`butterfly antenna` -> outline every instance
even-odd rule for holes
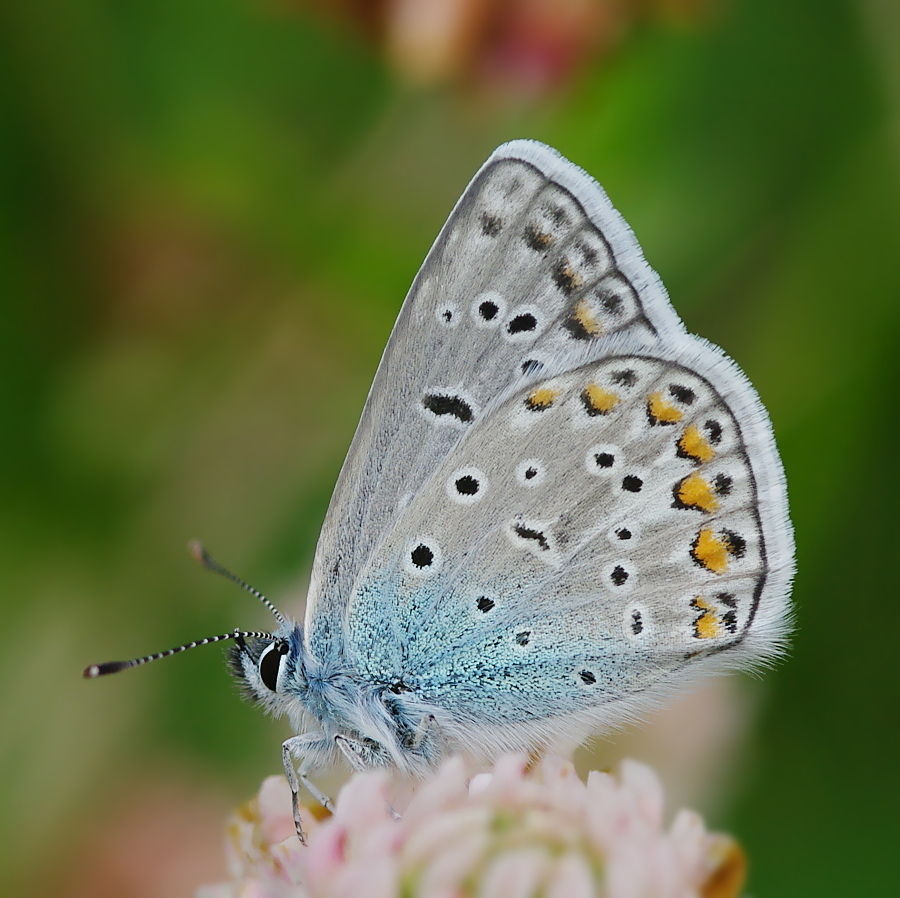
[[[287,620],[261,592],[250,585],[222,566],[211,557],[199,541],[191,541],[190,546],[191,551],[195,558],[203,567],[232,581],[259,599],[272,613],[281,625],[287,624]]]
[[[205,638],[178,646],[165,651],[125,661],[115,661],[92,665],[83,670],[83,678],[95,678],[142,665],[201,646],[225,640],[234,639],[242,647],[245,639],[251,638],[274,639],[273,635],[267,632],[243,631],[236,628],[233,632]]]

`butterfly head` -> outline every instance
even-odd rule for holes
[[[285,712],[304,684],[304,675],[298,660],[302,655],[302,634],[299,626],[287,621],[273,634],[245,639],[237,638],[229,648],[227,654],[230,670],[237,680],[245,697],[260,704],[269,712],[277,716]]]

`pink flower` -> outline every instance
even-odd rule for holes
[[[553,898],[691,898],[726,898],[740,894],[745,864],[739,847],[727,836],[708,833],[699,815],[681,810],[667,829],[664,825],[662,788],[652,769],[632,761],[624,761],[618,778],[593,771],[584,784],[568,762],[551,756],[529,771],[524,758],[510,755],[498,761],[492,772],[468,779],[463,761],[453,758],[417,790],[399,820],[391,813],[388,774],[378,772],[355,775],[339,795],[334,816],[318,824],[308,813],[309,847],[301,846],[292,829],[289,788],[281,777],[266,779],[258,797],[236,812],[228,828],[232,883],[201,890],[197,898],[387,898],[403,894],[435,898],[517,898],[540,894]]]

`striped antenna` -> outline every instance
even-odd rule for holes
[[[274,639],[272,634],[265,632],[254,632],[235,629],[233,632],[209,637],[178,646],[165,651],[125,661],[115,661],[92,665],[83,670],[83,678],[95,678],[142,665],[201,646],[225,640],[234,639],[242,646],[244,639],[253,638]]]
[[[280,624],[287,625],[287,620],[262,593],[223,567],[210,556],[199,541],[192,541],[189,545],[192,553],[195,558],[203,567],[232,581],[260,600],[273,614]]]

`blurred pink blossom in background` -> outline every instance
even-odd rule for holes
[[[414,85],[462,84],[478,92],[535,98],[563,85],[589,60],[595,61],[613,51],[636,26],[647,19],[686,22],[706,19],[716,4],[711,0],[484,0],[299,0],[282,0],[278,7],[315,7],[323,16],[343,22],[381,50],[400,79]]]

